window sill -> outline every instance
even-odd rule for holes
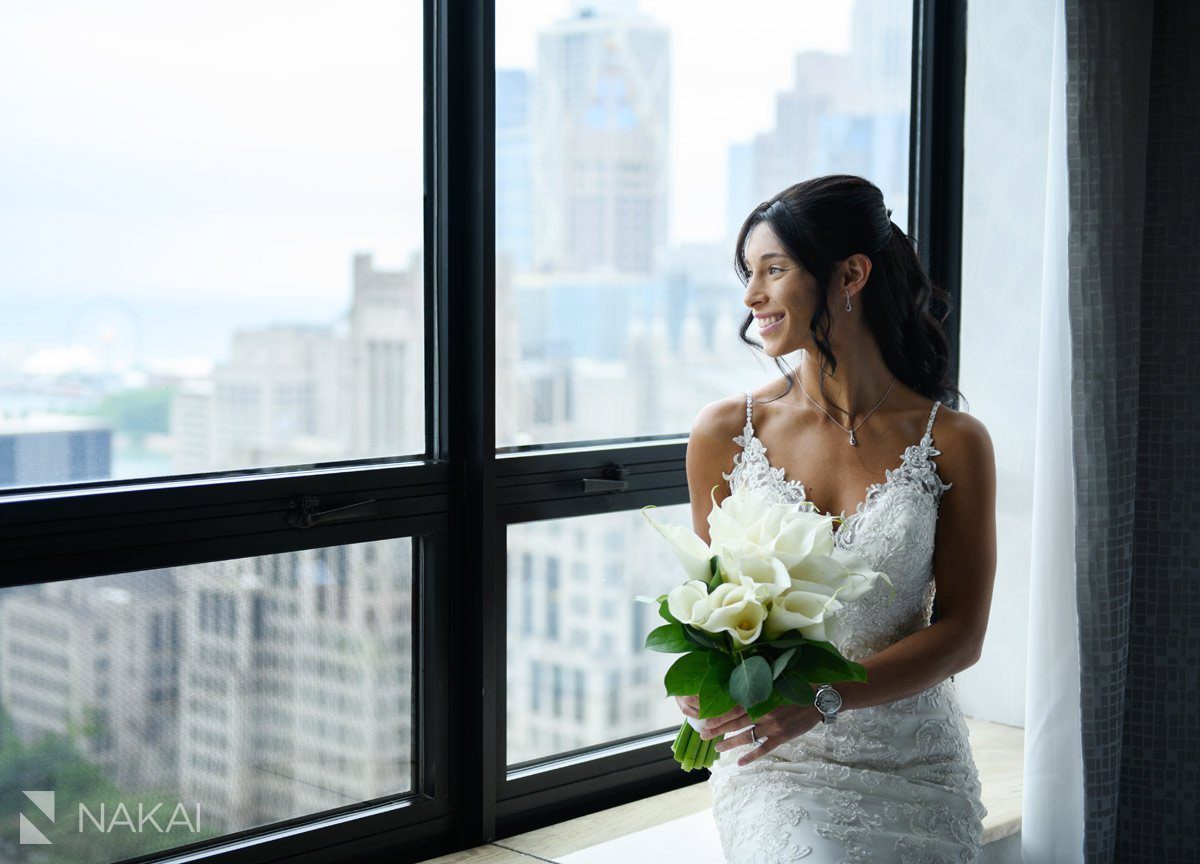
[[[672,860],[682,852],[691,864],[724,864],[712,821],[708,782],[699,782],[682,789],[658,795],[428,861],[423,864],[527,864],[550,861],[559,864],[596,864],[607,861],[642,859],[630,857],[631,843],[642,853],[653,852],[653,860]],[[1020,861],[1019,845],[1009,838],[1020,833],[1023,783],[1024,729],[967,717],[969,738],[982,783],[982,799],[988,813],[984,820],[985,859],[990,862]],[[1003,844],[1004,855],[997,854]]]

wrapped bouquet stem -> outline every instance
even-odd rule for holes
[[[701,740],[702,720],[723,715],[740,705],[753,722],[782,704],[812,705],[814,684],[866,679],[865,667],[844,658],[834,645],[839,612],[871,590],[879,577],[892,584],[887,574],[873,570],[861,556],[834,545],[833,526],[839,517],[821,514],[798,504],[768,503],[744,486],[718,504],[714,501],[708,519],[711,542],[707,544],[688,528],[649,521],[667,541],[686,572],[687,580],[662,596],[634,598],[657,606],[664,623],[646,635],[646,649],[682,655],[668,669],[664,681],[667,696],[697,696],[699,719],[686,717],[672,749],[683,770],[712,767],[717,739]]]

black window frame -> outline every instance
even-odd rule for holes
[[[705,780],[708,772],[681,773],[666,746],[675,731],[638,736],[512,768],[505,761],[507,526],[516,524],[687,503],[686,434],[495,448],[495,7],[485,0],[424,0],[425,457],[388,458],[313,466],[13,490],[0,495],[0,588],[411,536],[413,545],[415,773],[412,795],[301,817],[130,861],[329,862],[385,853],[400,862],[421,860]],[[925,266],[957,304],[948,320],[952,376],[958,371],[966,18],[966,0],[914,0],[909,226]],[[290,503],[315,495],[329,508],[374,497],[376,514],[299,530],[286,523]],[[620,491],[585,491],[585,480],[617,477],[627,482]]]

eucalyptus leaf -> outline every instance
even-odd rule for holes
[[[665,624],[649,632],[646,638],[645,647],[650,650],[667,653],[681,653],[694,651],[694,644],[686,638],[684,626],[680,624]]]
[[[786,650],[777,658],[772,665],[772,679],[778,679],[789,663],[797,653],[797,648],[793,647]]]
[[[767,699],[760,703],[747,709],[747,714],[750,719],[756,721],[779,706],[784,701],[779,693],[773,690],[771,694]]]
[[[743,659],[733,670],[730,677],[729,692],[736,702],[744,707],[756,705],[769,697],[773,686],[770,666],[763,657],[755,655]]]

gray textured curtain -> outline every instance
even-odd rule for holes
[[[1076,502],[1076,581],[1080,635],[1081,712],[1085,802],[1086,862],[1200,862],[1200,526],[1200,142],[1200,2],[1067,0],[1067,129],[1069,192],[1069,314],[1072,345],[1071,400]]]

